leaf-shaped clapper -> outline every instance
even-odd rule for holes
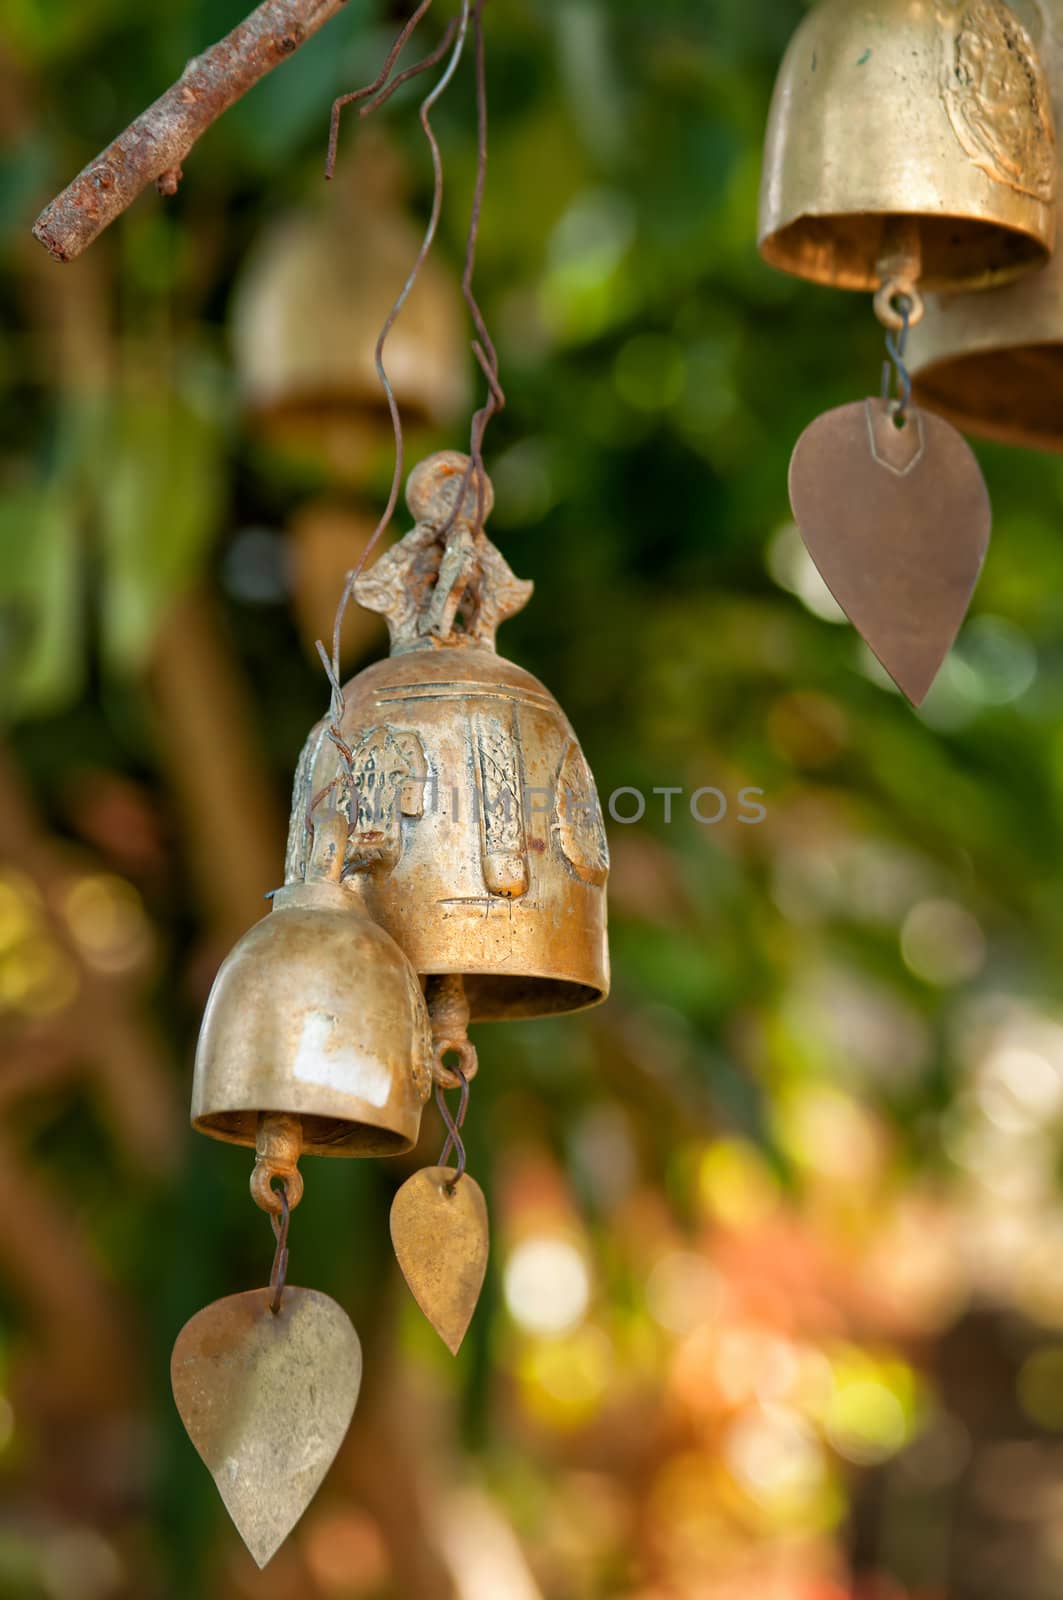
[[[209,1305],[186,1323],[174,1347],[170,1371],[176,1405],[191,1440],[210,1471],[236,1527],[259,1567],[266,1565],[304,1512],[325,1476],[348,1430],[361,1383],[362,1359],[359,1339],[346,1313],[328,1296],[306,1288],[285,1288],[278,1311],[271,1310],[272,1292],[269,1288],[234,1295]]]
[[[960,433],[942,418],[913,408],[902,428],[886,400],[871,399],[834,409],[812,423],[797,442],[790,468],[791,505],[807,550],[834,597],[896,684],[915,706],[923,702],[965,618],[987,553],[992,517],[988,493],[977,460]]]
[[[401,1269],[420,1308],[454,1356],[460,1347],[482,1289],[489,1249],[489,1230],[486,1206],[480,1186],[467,1173],[457,1180],[451,1168],[435,1167],[420,1170],[402,1185],[393,1202],[390,1219],[392,1242]]]

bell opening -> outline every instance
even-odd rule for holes
[[[500,1020],[527,1020],[583,1010],[599,1003],[605,998],[605,991],[597,987],[572,981],[517,975],[465,975],[465,990],[473,1023]]]
[[[927,289],[973,288],[1004,284],[1048,257],[1042,241],[1021,229],[954,216],[931,217],[920,214],[889,219],[898,229],[907,224],[918,228],[922,263],[920,286]],[[828,215],[804,215],[762,238],[760,248],[763,259],[776,268],[828,286],[871,292],[878,288],[885,214],[860,213]]]
[[[915,380],[915,396],[930,409],[941,411],[960,428],[1008,444],[1063,451],[1063,341],[1028,345],[959,356],[926,367]]]
[[[348,1157],[370,1157],[399,1155],[413,1148],[413,1141],[396,1132],[366,1124],[349,1122],[339,1119],[299,1113],[305,1154]],[[194,1118],[193,1126],[200,1132],[223,1141],[251,1147],[255,1146],[260,1113],[256,1110],[220,1112]]]

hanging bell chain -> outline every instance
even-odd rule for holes
[[[303,1145],[301,1122],[298,1117],[279,1113],[262,1113],[259,1118],[256,1141],[256,1162],[250,1180],[250,1190],[255,1203],[262,1209],[276,1216],[296,1207],[303,1197],[304,1183],[297,1166]],[[283,1197],[273,1185],[278,1179],[283,1186]]]

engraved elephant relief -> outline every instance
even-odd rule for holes
[[[336,752],[335,763],[339,770],[328,785],[326,753],[335,750],[324,728],[314,731],[297,769],[287,865],[287,882],[298,881],[305,875],[315,803],[338,786],[337,805],[350,821],[345,866],[347,870],[396,867],[403,853],[403,821],[421,819],[445,776],[432,772],[420,734],[383,723],[364,732],[352,750],[349,772]],[[518,722],[479,712],[469,717],[468,728],[480,861],[484,888],[490,898],[513,901],[525,897],[531,888],[528,810],[537,808],[540,791],[527,792]],[[550,818],[548,829],[568,870],[585,883],[602,886],[608,878],[609,856],[603,818],[593,778],[578,742],[571,737],[564,747],[551,793],[544,795]]]
[[[326,727],[316,730],[306,745],[296,772],[286,866],[286,882],[298,881],[305,876],[316,805],[329,793],[335,793],[335,803],[350,825],[344,865],[347,870],[395,866],[402,856],[402,819],[423,817],[429,770],[422,741],[416,733],[382,724],[366,731],[352,749],[349,770],[329,739]],[[322,775],[325,767],[322,756],[327,749],[335,751],[335,770],[330,784]]]

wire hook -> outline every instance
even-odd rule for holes
[[[891,378],[895,375],[900,398],[892,402],[894,420],[899,427],[906,423],[911,404],[913,387],[911,374],[906,364],[906,351],[913,310],[913,299],[902,291],[891,296],[890,306],[899,319],[899,329],[887,328],[885,341],[888,359],[883,363],[882,398],[889,405],[891,397]]]
[[[271,1213],[270,1219],[276,1241],[276,1246],[269,1284],[274,1293],[269,1308],[275,1314],[279,1312],[286,1281],[288,1265],[288,1236],[291,1214],[285,1181],[281,1180],[275,1190],[280,1202],[280,1216]]]
[[[443,1086],[437,1082],[435,1086],[435,1099],[447,1131],[447,1137],[437,1163],[438,1167],[445,1167],[453,1150],[457,1155],[457,1163],[448,1187],[451,1191],[465,1174],[467,1161],[465,1148],[460,1132],[467,1112],[470,1092],[468,1079],[460,1066],[454,1065],[449,1069],[460,1081],[460,1099],[457,1116],[453,1115],[447,1102]]]

